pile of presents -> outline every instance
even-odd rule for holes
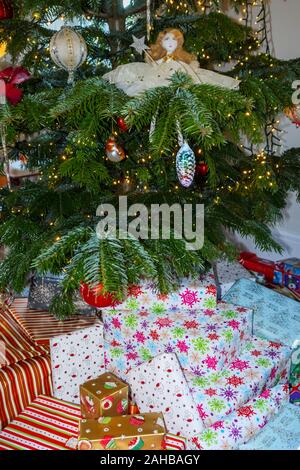
[[[283,294],[300,301],[300,258],[292,258],[281,260],[275,262],[258,257],[255,253],[247,252],[242,252],[240,256],[240,261],[242,265],[259,276],[262,282],[272,288],[277,290]]]
[[[156,450],[161,449],[297,449],[300,445],[300,304],[256,283],[240,265],[229,265],[222,261],[216,271],[196,280],[185,278],[176,292],[166,296],[157,294],[149,281],[131,289],[127,300],[113,309],[102,309],[102,321],[95,318],[73,319],[68,331],[58,330],[68,326],[59,325],[48,333],[48,340],[34,321],[35,312],[26,309],[26,299],[16,300],[9,313],[2,312],[11,320],[11,337],[18,331],[23,340],[23,356],[17,356],[16,350],[6,357],[11,362],[0,369],[0,401],[5,405],[0,411],[2,427],[0,434],[0,449]],[[31,364],[26,385],[16,377],[16,371],[23,375],[24,364]],[[36,312],[36,316],[46,316],[47,312]],[[9,368],[14,368],[14,373],[8,374]]]

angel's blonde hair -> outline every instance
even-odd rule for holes
[[[165,36],[169,33],[173,34],[173,35],[177,41],[178,45],[176,49],[172,55],[175,60],[179,60],[188,64],[195,60],[195,56],[194,56],[183,49],[184,39],[184,35],[180,30],[173,28],[168,28],[158,34],[157,40],[154,44],[150,45],[150,51],[151,49],[150,55],[154,60],[158,60],[163,58],[167,55],[167,51],[162,47],[162,42]]]

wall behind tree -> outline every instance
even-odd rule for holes
[[[300,56],[300,26],[300,0],[270,0],[270,19],[272,26],[272,33],[275,56],[281,59],[292,59]],[[282,222],[273,230],[275,238],[279,241],[284,248],[285,252],[282,256],[296,256],[300,258],[300,204],[297,203],[295,194],[291,194]],[[282,130],[282,150],[294,147],[300,147],[300,128],[298,128],[283,116],[280,126]],[[278,259],[278,253],[262,253],[257,250],[251,240],[238,238],[239,242],[242,248],[246,248],[255,251],[259,254],[272,259]]]

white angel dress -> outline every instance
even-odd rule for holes
[[[177,71],[181,71],[189,75],[195,84],[199,84],[203,83],[220,86],[231,89],[238,89],[240,82],[235,79],[210,70],[202,69],[197,61],[194,61],[189,64],[171,59],[167,61],[159,61],[151,63],[136,62],[118,66],[115,70],[105,74],[103,78],[114,84],[129,96],[133,97],[149,89],[157,87],[170,85],[170,80],[173,74]]]

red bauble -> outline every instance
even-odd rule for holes
[[[196,175],[202,176],[203,177],[207,175],[209,170],[209,169],[208,165],[204,162],[201,162],[196,165]]]
[[[97,286],[90,288],[89,284],[81,283],[80,290],[80,294],[84,301],[89,305],[96,308],[103,308],[113,306],[115,303],[114,296],[109,293],[103,293],[103,284],[98,284]]]
[[[13,16],[13,9],[10,1],[8,0],[0,0],[0,20],[4,20],[11,19]]]
[[[118,117],[117,120],[117,124],[119,128],[122,132],[126,132],[128,131],[128,127],[125,121],[122,117]]]

